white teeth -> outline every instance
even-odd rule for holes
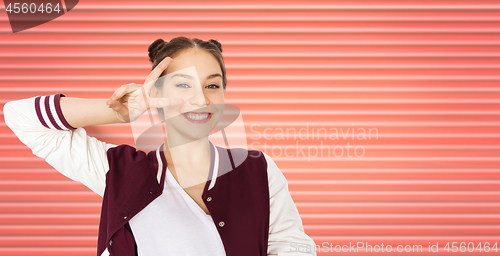
[[[208,113],[204,114],[194,114],[190,113],[185,115],[187,116],[187,117],[192,120],[201,120],[206,119],[210,116],[209,115]]]

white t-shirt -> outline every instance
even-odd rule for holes
[[[139,256],[148,256],[179,255],[192,256],[207,255],[222,256],[226,255],[222,241],[213,221],[211,215],[207,215],[201,207],[186,193],[173,176],[167,166],[165,182],[163,193],[144,208],[129,221],[137,246]],[[219,160],[217,151],[214,147],[215,153],[214,174],[215,176]],[[213,187],[215,179],[212,179],[209,187],[209,190]]]

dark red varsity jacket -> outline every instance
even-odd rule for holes
[[[227,161],[228,157],[220,157],[219,164],[219,171],[224,173],[217,178],[217,185],[208,191],[209,182],[206,183],[202,197],[217,227],[228,256],[267,255],[270,209],[267,170],[267,164],[263,154],[257,150],[234,149],[230,150],[216,146],[219,156],[232,156],[233,162],[242,162],[233,171],[231,163]],[[162,193],[165,179],[167,165],[162,151],[160,152],[163,165],[160,185],[157,180],[158,163],[156,157],[156,151],[152,151],[147,154],[129,145],[122,145],[108,150],[108,159],[110,168],[106,175],[106,186],[103,199],[99,229],[97,256],[102,255],[106,248],[110,255],[123,256],[137,256],[135,240],[127,221],[144,208]],[[211,144],[211,159],[210,173],[208,177],[212,177],[215,153]],[[211,197],[210,202],[205,199]],[[217,225],[221,222],[225,225]]]
[[[97,255],[129,256],[137,254],[134,236],[127,222],[162,193],[165,182],[167,164],[161,146],[154,151],[147,153],[128,145],[117,145],[106,143],[87,135],[84,128],[71,127],[63,116],[59,101],[63,94],[54,95],[40,96],[7,102],[3,109],[5,123],[25,145],[31,149],[34,155],[42,158],[59,172],[71,179],[82,183],[103,198],[99,228]],[[301,219],[289,192],[286,179],[274,161],[267,155],[259,150],[231,149],[216,147],[209,140],[211,153],[210,173],[207,180],[212,182],[207,182],[202,195],[221,238],[227,255],[297,255],[316,255],[314,241],[304,232]],[[214,173],[215,155],[218,155],[218,166]]]

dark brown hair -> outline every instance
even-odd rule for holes
[[[194,48],[199,48],[204,50],[212,54],[216,58],[219,63],[220,67],[222,71],[223,87],[225,90],[227,82],[225,66],[221,52],[222,52],[222,48],[220,43],[216,39],[211,39],[207,41],[201,40],[197,38],[190,39],[186,37],[180,36],[173,39],[167,42],[160,38],[156,40],[149,46],[148,50],[149,54],[148,55],[153,65],[152,70],[165,58],[168,57],[174,58],[178,55],[183,51],[187,49]]]
[[[153,65],[152,70],[165,58],[168,57],[175,58],[175,56],[179,55],[182,51],[193,48],[199,48],[204,50],[212,54],[216,58],[219,63],[220,67],[222,71],[222,76],[223,88],[225,91],[227,82],[225,65],[223,59],[221,52],[222,52],[222,48],[220,43],[217,40],[213,39],[206,41],[196,38],[190,39],[186,37],[181,36],[172,39],[168,42],[167,42],[160,38],[154,41],[148,48],[148,55],[150,60]],[[161,87],[163,83],[155,83],[155,87]],[[163,116],[163,109],[157,109],[161,116]]]

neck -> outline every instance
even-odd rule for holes
[[[210,165],[211,152],[208,137],[186,143],[181,144],[175,143],[174,139],[168,136],[167,133],[167,138],[164,145],[164,149],[165,155],[169,169],[173,169],[179,172],[188,172],[193,174],[200,173],[198,174],[206,173],[206,164]]]

